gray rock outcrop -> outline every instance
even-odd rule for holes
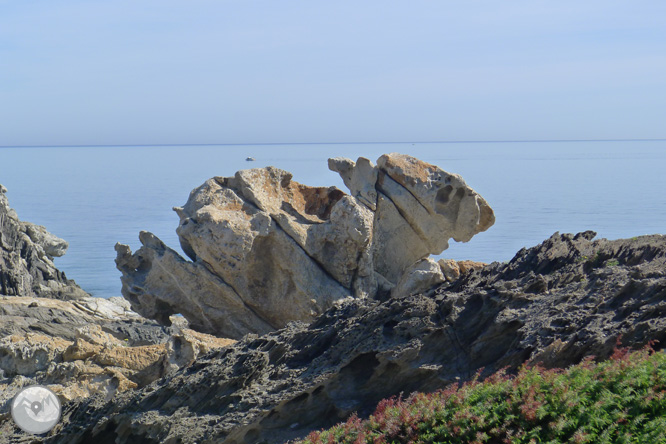
[[[291,173],[271,167],[238,171],[234,177],[214,177],[193,191],[184,207],[174,208],[180,219],[177,231],[182,249],[191,260],[186,260],[151,233],[140,233],[141,248],[133,254],[127,245],[118,244],[116,264],[122,275],[122,293],[137,313],[168,325],[169,315],[181,313],[195,330],[238,339],[249,332],[262,334],[285,326],[292,321],[310,321],[337,302],[350,298],[374,297],[379,293],[399,297],[425,290],[444,280],[442,272],[428,257],[447,248],[449,239],[465,242],[494,223],[493,211],[484,200],[458,176],[406,155],[389,154],[381,156],[376,166],[363,157],[355,161],[341,158],[329,159],[329,168],[340,174],[351,195],[336,188],[309,187],[293,181]]]
[[[616,241],[592,240],[594,233],[586,232],[575,235],[557,233],[536,247],[521,250],[509,263],[494,263],[467,273],[424,294],[380,302],[369,298],[349,300],[327,311],[311,324],[293,323],[284,329],[261,336],[250,335],[228,348],[199,357],[193,364],[142,389],[120,393],[110,402],[100,398],[67,405],[62,422],[43,442],[72,444],[92,442],[127,443],[282,443],[345,419],[355,411],[362,417],[372,412],[379,400],[404,393],[432,391],[471,379],[478,371],[482,379],[506,366],[509,375],[525,362],[563,368],[593,354],[598,361],[610,357],[619,337],[622,345],[638,348],[656,339],[658,351],[666,344],[666,236],[656,235]]]
[[[90,296],[78,286],[75,282],[66,278],[65,274],[56,268],[53,262],[54,257],[62,256],[68,248],[67,242],[51,234],[44,227],[20,220],[14,210],[10,207],[6,194],[7,190],[0,184],[0,295],[15,296],[33,296],[68,300]]]
[[[174,319],[176,325],[165,327],[144,318],[128,309],[126,300],[119,298],[102,299],[89,297],[71,301],[32,297],[0,296],[0,424],[9,419],[8,403],[23,386],[38,384],[45,385],[56,393],[62,402],[81,400],[97,395],[110,400],[115,393],[142,387],[193,362],[200,354],[232,344],[233,340],[218,338],[191,330],[182,318]],[[0,442],[4,442],[5,435],[0,434]]]

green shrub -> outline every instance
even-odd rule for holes
[[[325,431],[312,432],[302,443],[312,444],[453,443],[493,444],[510,443],[645,443],[666,444],[666,353],[653,351],[650,346],[638,351],[632,352],[617,347],[609,360],[596,364],[591,357],[566,370],[522,366],[515,376],[509,376],[502,370],[483,381],[478,381],[478,374],[472,381],[430,394],[416,393],[405,399],[393,398],[381,401],[372,416],[362,422],[355,414],[346,422]]]

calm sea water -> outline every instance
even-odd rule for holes
[[[69,241],[70,247],[66,256],[55,260],[57,266],[94,296],[107,297],[120,295],[120,275],[114,264],[116,242],[129,244],[134,251],[139,247],[138,234],[141,230],[151,231],[180,253],[180,249],[175,230],[179,220],[171,208],[185,203],[191,190],[213,176],[229,176],[242,169],[272,165],[292,172],[295,180],[310,185],[324,186],[335,185],[346,191],[340,177],[327,169],[327,157],[367,157],[374,161],[383,153],[398,152],[409,154],[463,176],[467,183],[484,197],[495,210],[496,224],[464,245],[453,242],[443,257],[491,262],[509,260],[522,247],[535,245],[556,231],[573,233],[590,229],[597,231],[600,237],[617,238],[666,232],[666,142],[464,143],[270,145],[147,147],[8,148],[0,148],[0,182],[7,187],[9,200],[21,219],[44,225],[53,233]],[[255,162],[244,161],[249,156],[256,158]]]

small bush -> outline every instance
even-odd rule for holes
[[[415,393],[405,399],[393,398],[381,401],[373,415],[363,422],[355,414],[346,422],[328,430],[312,432],[302,444],[458,443],[488,444],[549,443],[645,443],[666,444],[666,353],[653,351],[649,346],[639,351],[617,348],[609,360],[596,364],[590,358],[566,370],[522,366],[514,378],[501,371],[481,382],[476,376],[472,381],[430,394]]]

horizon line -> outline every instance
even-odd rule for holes
[[[356,144],[360,145],[379,144],[468,144],[495,143],[564,143],[587,142],[653,142],[666,141],[666,138],[626,138],[624,139],[525,139],[503,140],[451,140],[429,141],[383,141],[361,142],[356,141],[338,142],[270,142],[248,143],[170,143],[162,144],[156,143],[144,144],[88,144],[66,145],[0,145],[0,149],[3,148],[84,148],[139,147],[174,147],[197,146],[257,146],[290,145],[349,145]]]

